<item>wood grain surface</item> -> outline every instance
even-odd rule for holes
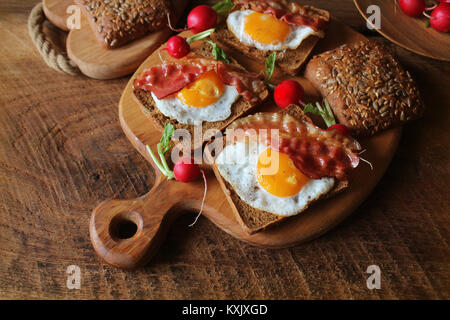
[[[421,55],[445,61],[450,62],[450,34],[439,32],[431,27],[425,28],[425,22],[429,19],[424,16],[417,18],[410,17],[403,13],[396,1],[376,0],[353,0],[357,8],[366,20],[369,16],[365,10],[371,5],[377,5],[380,9],[381,16],[379,33],[394,43],[414,52]]]
[[[241,242],[221,231],[205,218],[200,218],[194,228],[187,227],[195,215],[185,215],[176,220],[160,250],[149,265],[136,271],[125,271],[111,267],[97,258],[90,243],[88,227],[90,212],[102,200],[108,198],[130,199],[145,194],[154,183],[155,175],[150,165],[130,144],[120,128],[117,110],[117,103],[128,79],[101,81],[59,74],[47,67],[29,40],[26,24],[28,13],[37,1],[23,1],[3,0],[0,4],[0,38],[2,45],[0,84],[0,298],[129,299],[217,298],[306,299],[381,299],[427,299],[450,298],[450,217],[449,184],[450,180],[449,83],[450,64],[416,55],[399,47],[393,47],[401,62],[415,77],[428,109],[423,119],[405,127],[399,147],[386,174],[372,194],[354,214],[336,229],[315,241],[289,249],[262,249]],[[306,1],[331,11],[333,15],[360,31],[365,30],[365,23],[350,0]],[[367,266],[377,264],[382,270],[381,290],[370,290],[366,288]],[[81,290],[69,290],[66,285],[67,277],[66,270],[69,265],[78,265],[81,271]],[[367,36],[379,37],[376,33],[368,32]]]

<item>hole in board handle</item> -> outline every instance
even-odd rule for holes
[[[118,242],[132,238],[139,233],[142,229],[143,223],[141,215],[137,213],[132,211],[122,212],[113,217],[110,224],[109,228],[109,232],[112,239]]]

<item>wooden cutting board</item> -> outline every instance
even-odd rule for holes
[[[152,52],[168,39],[172,32],[167,28],[149,34],[128,44],[115,49],[106,49],[101,46],[96,38],[83,14],[81,14],[81,28],[70,30],[66,43],[67,52],[69,57],[78,66],[82,73],[89,77],[96,79],[112,79],[133,73]],[[67,8],[75,3],[73,0],[43,0],[43,7],[47,18],[58,27],[64,30],[68,31],[67,22],[69,15]],[[175,0],[175,8],[178,10],[177,15],[179,17],[186,6],[187,1],[181,0]],[[177,21],[171,21],[175,24]]]
[[[145,148],[146,143],[154,149],[162,134],[155,129],[152,122],[143,112],[132,96],[132,87],[133,75],[124,91],[119,104],[119,115],[121,126],[132,144],[155,167],[156,183],[148,193],[136,199],[126,200],[108,200],[102,203],[93,211],[90,222],[90,233],[92,244],[99,256],[112,265],[123,268],[133,268],[147,263],[164,239],[171,224],[181,213],[199,210],[203,194],[203,180],[188,184],[165,179],[154,165]],[[224,231],[238,239],[261,247],[276,248],[293,246],[317,237],[334,227],[347,217],[366,199],[383,175],[397,147],[401,134],[401,128],[396,128],[367,139],[360,140],[362,146],[368,150],[363,155],[375,166],[373,171],[363,162],[350,176],[350,189],[330,199],[319,202],[300,215],[292,217],[274,228],[251,235],[246,234],[237,221],[212,171],[206,168],[208,188],[203,215]],[[316,52],[322,52],[336,47],[341,44],[355,42],[365,38],[361,35],[337,21],[332,21],[325,39],[321,40],[316,48]],[[305,88],[307,102],[321,99],[317,92],[304,77],[295,77]],[[263,70],[263,66],[241,55],[234,54],[235,58],[249,70],[258,72]],[[159,58],[155,52],[140,66],[136,74],[149,67],[159,63]],[[279,110],[269,101],[261,110]],[[277,73],[274,79],[275,83],[286,78]]]
[[[354,0],[355,5],[366,21],[368,19],[367,8],[371,5],[375,5],[379,6],[381,14],[381,28],[376,30],[384,37],[398,45],[417,54],[436,59],[446,61],[450,61],[450,33],[442,33],[437,31],[431,27],[425,28],[425,23],[427,19],[423,16],[418,18],[410,17],[402,12],[396,1],[376,0]]]

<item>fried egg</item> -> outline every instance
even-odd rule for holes
[[[277,51],[285,49],[296,49],[308,36],[313,35],[324,37],[323,31],[316,32],[310,27],[302,25],[291,25],[278,19],[274,16],[270,14],[261,13],[251,10],[244,10],[242,11],[235,11],[229,14],[227,18],[227,25],[229,29],[239,41],[247,45],[255,47],[260,50],[268,50]]]
[[[218,155],[215,161],[216,166],[222,177],[231,185],[242,200],[254,208],[283,216],[289,216],[294,215],[302,211],[313,201],[332,190],[336,179],[327,177],[319,179],[311,179],[307,177],[297,168],[287,154],[278,152],[263,144],[255,142],[241,141],[226,146]]]
[[[208,71],[199,76],[196,80],[175,94],[169,97],[162,99],[158,99],[152,92],[152,97],[159,111],[167,117],[174,118],[180,123],[192,125],[197,122],[204,121],[213,122],[227,119],[231,114],[231,107],[238,98],[239,94],[235,86],[229,86],[224,84],[215,71]]]

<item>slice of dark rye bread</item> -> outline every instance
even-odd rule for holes
[[[152,119],[157,129],[163,132],[165,123],[168,122],[172,124],[175,129],[185,129],[189,131],[192,137],[194,137],[194,125],[185,124],[179,123],[176,119],[167,117],[159,111],[151,95],[151,93],[144,90],[134,90],[133,94],[134,98],[138,103],[145,114]],[[210,122],[202,122],[202,132],[204,133],[209,129],[216,129],[220,131],[224,129],[234,120],[246,114],[268,97],[269,93],[267,87],[259,96],[260,103],[252,103],[246,100],[241,96],[237,99],[231,107],[231,113],[230,117],[222,121]],[[205,42],[201,42],[203,43],[195,47],[191,50],[195,53],[207,58],[213,59],[212,46]],[[228,57],[231,64],[245,71],[245,69],[241,66],[233,58]]]
[[[332,190],[318,199],[312,202],[306,207],[295,215],[291,216],[282,216],[258,209],[254,208],[241,199],[232,186],[223,178],[214,162],[212,162],[212,168],[227,199],[237,219],[246,233],[251,235],[277,225],[282,222],[296,216],[307,209],[311,205],[320,200],[328,198],[339,193],[348,187],[349,183],[348,180],[337,180]],[[295,118],[301,120],[312,121],[303,112],[300,107],[293,105],[283,111]],[[205,152],[209,159],[213,159],[207,145]]]
[[[296,75],[308,58],[316,44],[321,39],[316,36],[310,36],[303,40],[299,47],[296,50],[288,49],[277,51],[266,50],[264,51],[240,42],[228,28],[225,21],[222,21],[217,27],[215,32],[210,36],[213,40],[227,47],[232,48],[240,52],[261,63],[264,63],[268,56],[274,52],[276,52],[276,66],[284,72],[291,75]],[[328,11],[323,10],[308,6],[311,12],[315,12],[329,21],[330,15]]]

